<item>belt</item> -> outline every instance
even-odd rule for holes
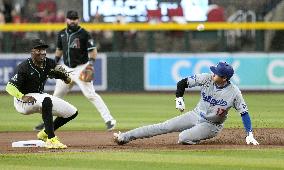
[[[221,124],[213,122],[207,119],[203,113],[201,111],[200,114],[199,114],[201,118],[202,118],[208,122],[217,126],[221,126]]]

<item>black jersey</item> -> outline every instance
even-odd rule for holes
[[[49,71],[55,68],[56,64],[54,60],[52,59],[46,58],[43,65],[43,69],[38,67],[33,63],[31,58],[29,58],[18,65],[16,69],[15,74],[9,81],[9,83],[10,83],[16,87],[20,92],[24,94],[31,93],[43,93],[44,89],[44,86],[47,80]]]
[[[57,40],[57,48],[63,51],[63,56],[64,64],[69,67],[73,68],[79,65],[87,63],[89,59],[88,56],[88,51],[92,50],[92,49],[96,48],[95,45],[94,41],[86,30],[80,27],[77,31],[73,32],[69,32],[66,28],[62,30],[58,33]]]

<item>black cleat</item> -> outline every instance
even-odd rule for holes
[[[43,128],[44,130],[44,123],[42,123],[38,124],[37,126],[35,126],[33,130],[35,131],[39,131],[38,132],[42,130]]]
[[[112,119],[112,120],[106,122],[107,130],[110,131],[114,129],[116,124],[116,120]]]

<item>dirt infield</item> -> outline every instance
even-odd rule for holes
[[[145,149],[160,150],[192,150],[196,149],[200,150],[215,149],[259,148],[284,148],[284,129],[255,129],[254,132],[256,138],[261,145],[259,146],[248,146],[245,142],[245,134],[243,129],[225,129],[216,137],[212,139],[204,141],[197,145],[177,145],[178,133],[173,133],[140,140],[133,141],[123,146],[119,146],[114,143],[112,139],[113,132],[103,132],[81,131],[74,131],[56,132],[56,135],[60,137],[62,142],[68,146],[68,149],[62,150],[48,150],[44,148],[12,148],[10,144],[14,141],[36,139],[36,132],[0,132],[0,153],[30,153],[53,152],[94,152],[100,150],[141,150]]]

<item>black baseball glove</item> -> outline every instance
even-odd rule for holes
[[[69,84],[71,82],[71,78],[69,76],[69,72],[65,71],[67,70],[65,69],[60,65],[56,65],[55,68],[50,70],[48,74],[48,78],[49,78],[53,79],[51,78],[59,79],[63,80],[66,84]]]

